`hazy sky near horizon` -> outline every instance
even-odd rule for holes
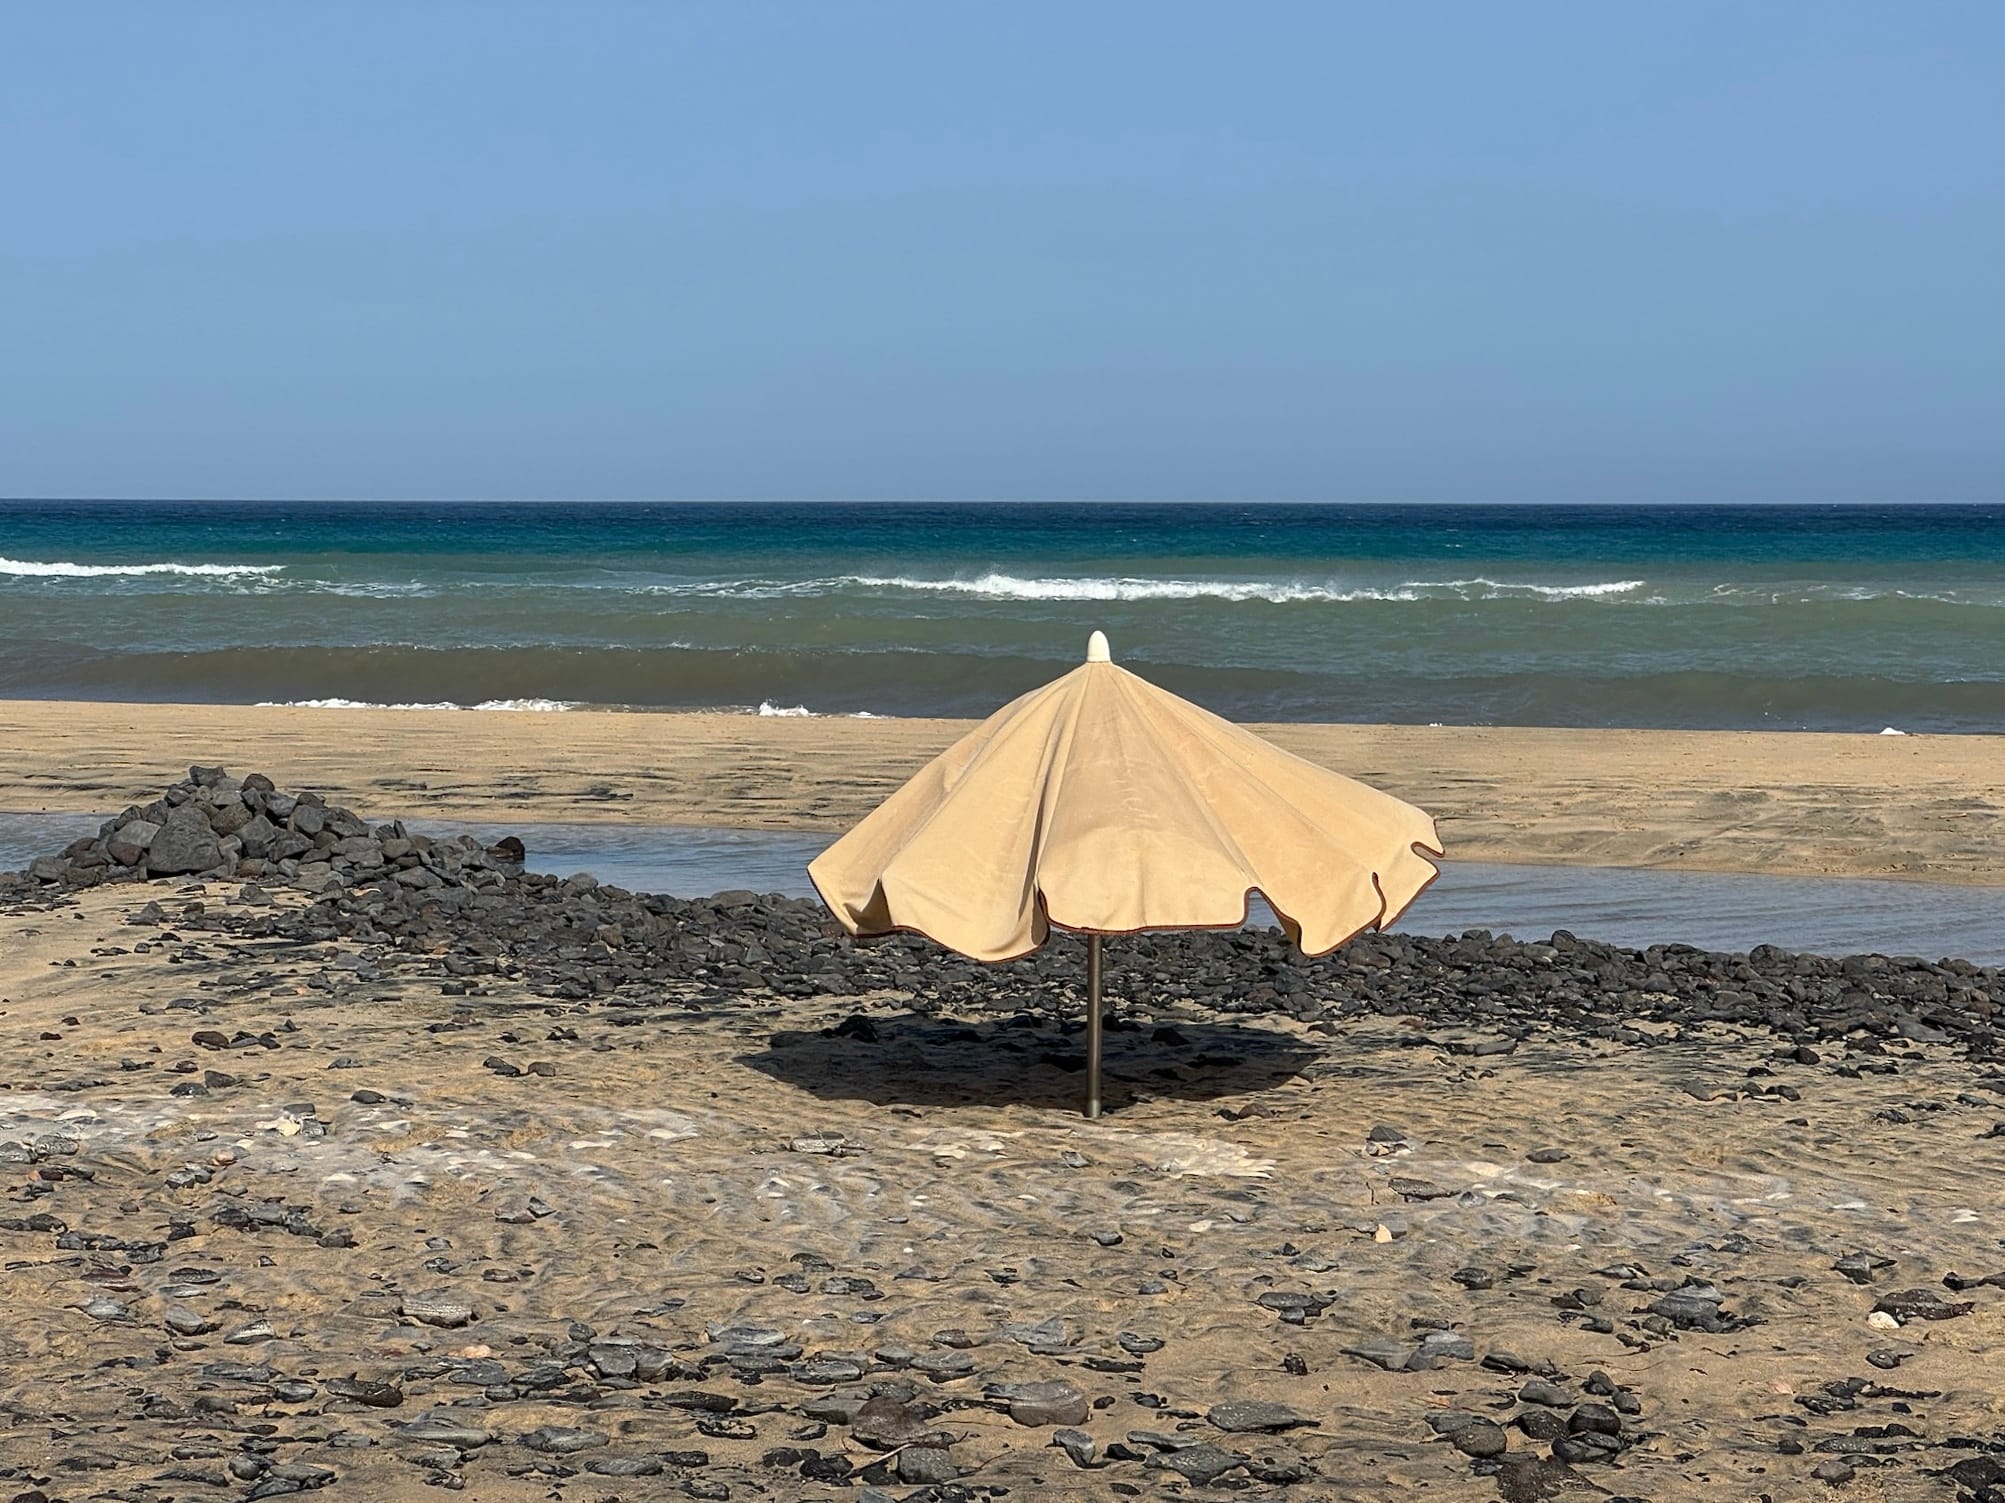
[[[1896,3],[1174,4],[510,4],[198,4],[10,7],[0,45],[0,495],[567,499],[1283,499],[1361,501],[1997,501],[2005,480],[2005,8],[1989,1]]]

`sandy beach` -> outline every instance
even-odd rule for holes
[[[0,811],[110,811],[153,796],[195,761],[268,771],[284,786],[314,788],[363,812],[494,821],[628,821],[836,831],[849,825],[967,727],[959,721],[689,714],[449,712],[11,701],[0,705],[7,757],[0,759]],[[1434,812],[1451,855],[1460,859],[2005,883],[2005,737],[1921,736],[1283,724],[1257,728],[1287,749],[1382,788]]]
[[[1373,940],[1309,969],[1250,936],[1118,946],[1107,1118],[1078,1118],[1077,955],[1062,945],[1010,968],[975,969],[914,944],[856,952],[829,940],[812,905],[642,901],[551,878],[498,886],[355,884],[323,892],[187,879],[17,893],[0,916],[0,1154],[8,1163],[3,1466],[29,1497],[425,1497],[441,1486],[483,1499],[1095,1499],[1142,1496],[1754,1499],[1844,1495],[1950,1503],[2005,1469],[1996,1366],[2005,1328],[1995,1189],[2005,1159],[1997,971],[1932,967],[1910,973],[1523,945]]]
[[[1024,962],[981,968],[914,938],[855,945],[812,902],[740,893],[682,901],[521,871],[519,846],[402,834],[395,818],[690,820],[817,828],[847,819],[957,730],[956,724],[654,715],[367,712],[67,705],[26,707],[0,804],[51,809],[161,802],[136,866],[114,833],[0,887],[0,1154],[8,1166],[0,1470],[31,1498],[337,1495],[387,1499],[856,1499],[863,1503],[1153,1496],[1750,1499],[1845,1493],[1902,1503],[1972,1503],[2005,1474],[2005,1419],[1994,1380],[2005,1320],[1995,1182],[2005,1167],[2005,973],[1966,962],[1622,949],[1588,940],[1372,935],[1315,962],[1254,931],[1112,940],[1106,1118],[1079,1117],[1081,947],[1063,938]],[[2005,793],[1978,740],[1286,727],[1276,739],[1439,809],[1451,849],[1648,862],[1998,880],[1979,817]],[[269,767],[280,786],[174,765]]]

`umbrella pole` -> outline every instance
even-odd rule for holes
[[[1087,1061],[1087,1094],[1085,1117],[1096,1120],[1101,1114],[1101,1063],[1103,1026],[1102,1005],[1102,936],[1096,933],[1088,936],[1087,970],[1088,974]]]

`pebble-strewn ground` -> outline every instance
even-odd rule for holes
[[[0,1499],[418,1498],[442,1488],[483,1500],[1272,1497],[1986,1500],[2005,1498],[2005,1076],[1992,1017],[2005,996],[1995,969],[1862,959],[1619,951],[1580,942],[1368,940],[1309,965],[1259,935],[1109,941],[1121,1001],[1109,1041],[1109,1117],[1081,1120],[1075,944],[1013,967],[977,969],[908,942],[858,949],[826,932],[813,907],[740,895],[691,904],[512,874],[469,847],[434,853],[378,826],[259,874],[84,886],[37,880],[0,893],[0,1406]]]
[[[2005,1288],[1955,1286],[2005,1269],[1998,1212],[2005,1077],[1942,1043],[1797,1048],[1760,1027],[1648,1025],[1662,1043],[1507,1036],[1372,1015],[1337,1026],[1231,1018],[1170,998],[1109,1038],[1118,1113],[1091,1124],[1075,1116],[1077,1035],[999,1015],[927,1016],[894,994],[797,1000],[688,983],[643,1006],[549,999],[496,975],[457,995],[372,945],[233,937],[186,921],[190,900],[227,914],[235,885],[165,894],[157,920],[125,923],[154,888],[104,888],[3,917],[0,1134],[11,1181],[0,1225],[6,1495],[71,1499],[261,1497],[320,1487],[367,1499],[462,1487],[478,1499],[717,1497],[1109,1497],[1218,1491],[1296,1499],[1434,1496],[1807,1497],[1837,1484],[1865,1497],[1954,1499],[1954,1480],[2003,1473]]]

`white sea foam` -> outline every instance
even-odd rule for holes
[[[286,701],[260,701],[256,707],[308,708],[318,709],[456,710],[463,707],[451,702],[416,702],[394,703],[365,701],[337,696]]]
[[[1858,588],[1840,590],[1830,586],[1808,585],[1781,590],[1721,586],[1715,592],[1717,596],[1754,600],[1758,603],[1786,605],[1830,603],[1854,604],[1890,601],[1957,608],[1994,609],[2005,608],[2005,593],[1949,589],[1938,591]]]
[[[777,718],[813,718],[816,714],[803,705],[785,707],[776,705],[769,700],[762,700],[756,712],[760,717]]]
[[[209,577],[233,577],[278,574],[283,565],[186,564],[170,562],[109,565],[82,564],[66,561],[44,562],[18,560],[0,557],[0,573],[19,577],[84,578],[123,576],[174,575]]]
[[[490,699],[468,706],[453,702],[373,702],[340,697],[328,697],[286,701],[259,701],[259,707],[279,707],[325,709],[374,709],[415,711],[432,710],[453,711],[558,712],[576,708],[578,702],[539,698]]]
[[[645,595],[756,600],[819,596],[835,592],[855,581],[848,576],[785,581],[760,578],[687,580],[670,583],[654,582],[632,585],[616,581],[562,587],[621,591]]]
[[[1106,602],[1210,600],[1275,604],[1450,601],[1607,602],[1636,607],[1690,607],[1715,604],[1770,606],[1895,601],[1995,609],[2005,607],[2005,594],[1992,590],[1949,589],[1937,591],[1810,583],[1659,581],[1650,589],[1642,579],[1619,579],[1566,583],[1479,576],[1372,583],[1314,578],[1203,579],[1130,576],[1022,576],[992,571],[973,576],[843,575],[787,580],[757,577],[635,581],[617,578],[586,583],[473,580],[453,584],[455,590],[578,589],[687,600],[740,602],[828,598],[850,592],[927,594],[998,601]],[[434,586],[385,584],[331,585],[318,580],[289,580],[244,586],[259,591],[274,583],[341,594],[436,594]]]
[[[1573,585],[1552,585],[1529,582],[1498,581],[1484,577],[1441,581],[1413,581],[1401,588],[1417,592],[1438,592],[1465,599],[1509,598],[1533,598],[1545,600],[1588,599],[1626,594],[1641,589],[1646,581],[1632,580],[1597,582]]]
[[[432,596],[438,592],[434,587],[417,581],[403,582],[378,581],[374,582],[336,583],[309,580],[299,582],[312,591],[351,598],[376,599],[388,599]]]
[[[1509,582],[1480,578],[1439,581],[1409,581],[1383,587],[1293,580],[1246,580],[1115,577],[1063,577],[1029,578],[993,572],[972,578],[919,578],[904,576],[847,576],[843,582],[864,588],[975,596],[998,599],[1061,601],[1130,601],[1216,599],[1231,602],[1260,601],[1277,604],[1312,602],[1413,602],[1431,598],[1525,598],[1558,600],[1619,595],[1642,588],[1642,580],[1609,581],[1572,585]]]
[[[1418,598],[1399,592],[1269,580],[1252,581],[1081,577],[1026,578],[994,572],[971,579],[892,576],[847,576],[841,583],[867,588],[904,590],[919,593],[961,594],[1000,599],[1064,601],[1122,601],[1204,599],[1235,601],[1264,600],[1272,603]]]

